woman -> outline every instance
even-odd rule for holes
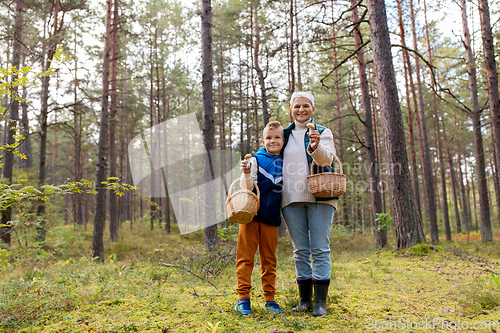
[[[333,218],[338,198],[316,198],[310,192],[307,177],[310,173],[311,162],[315,162],[315,173],[333,171],[331,165],[335,151],[332,132],[327,128],[315,124],[315,130],[309,132],[306,125],[313,122],[313,116],[315,111],[314,98],[310,92],[294,92],[290,100],[290,110],[294,122],[284,130],[285,136],[285,146],[283,154],[283,175],[282,212],[293,244],[296,275],[300,298],[300,303],[292,311],[306,310],[310,311],[312,307],[312,293],[314,288],[315,302],[313,316],[323,316],[327,314],[326,304],[331,270],[329,238]]]

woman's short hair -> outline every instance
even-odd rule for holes
[[[295,92],[291,95],[290,102],[290,108],[292,108],[293,102],[295,98],[299,97],[303,97],[308,99],[311,103],[313,108],[315,107],[314,101],[314,97],[310,91],[305,92],[303,91],[298,91],[300,92]]]

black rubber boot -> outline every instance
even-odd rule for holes
[[[329,285],[315,285],[317,284],[313,285],[314,289],[315,299],[315,303],[313,312],[313,316],[323,316],[327,315],[326,301],[327,299],[328,293],[328,289]]]
[[[299,292],[300,300],[299,304],[296,307],[292,308],[293,313],[294,312],[307,311],[311,311],[313,307],[312,300],[312,281],[313,280],[310,279],[306,280],[297,280]]]

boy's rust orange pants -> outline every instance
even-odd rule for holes
[[[278,228],[258,221],[254,221],[240,226],[238,238],[236,270],[237,272],[237,291],[239,295],[239,300],[250,298],[251,280],[251,276],[254,265],[254,259],[257,248],[259,248],[259,256],[261,267],[261,278],[264,296],[266,302],[273,301],[276,291],[275,285],[276,279],[276,267],[277,263],[276,256],[276,251],[278,239]]]

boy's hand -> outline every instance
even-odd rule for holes
[[[243,173],[248,174],[249,174],[251,169],[250,169],[249,165],[249,161],[247,160],[243,160],[240,165],[240,169]]]
[[[314,151],[317,147],[321,139],[320,134],[318,130],[309,130],[307,134],[310,138],[310,148]]]

